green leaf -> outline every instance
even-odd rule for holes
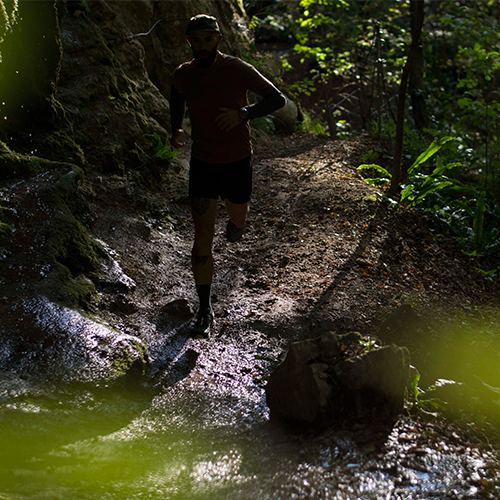
[[[410,199],[410,197],[414,191],[414,186],[412,185],[408,185],[402,190],[401,195],[401,203],[408,199]]]
[[[440,156],[437,161],[436,163],[436,167],[432,173],[433,178],[434,177],[439,177],[447,170],[452,170],[450,169],[463,165],[459,162],[451,163],[449,163],[445,165],[442,164],[442,157]]]
[[[392,176],[390,172],[388,170],[381,166],[376,164],[363,164],[356,168],[359,170],[368,169],[373,169],[381,173],[385,176],[390,179]]]
[[[470,108],[474,103],[475,102],[471,99],[467,97],[464,97],[457,100],[457,104],[458,104],[460,108],[464,109],[465,108]]]
[[[444,181],[437,184],[431,185],[427,187],[424,191],[419,191],[419,193],[417,197],[412,201],[411,205],[414,206],[418,205],[425,197],[431,193],[438,191],[445,188],[446,187],[451,185],[454,183],[451,181]]]
[[[454,139],[455,138],[451,136],[447,136],[442,138],[438,140],[434,140],[431,144],[416,160],[413,164],[408,170],[409,175],[411,173],[426,161],[440,150],[444,144]]]

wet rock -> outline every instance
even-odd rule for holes
[[[50,381],[71,382],[107,383],[112,382],[128,374],[143,375],[149,361],[146,348],[142,341],[136,337],[115,331],[69,308],[60,306],[43,297],[16,303],[2,318],[0,356],[0,370],[40,377]]]
[[[342,388],[347,405],[355,408],[357,414],[366,414],[371,413],[373,408],[389,417],[397,414],[403,411],[405,391],[409,376],[409,354],[407,348],[390,345],[338,363],[333,368],[337,381]]]
[[[40,380],[23,373],[19,374],[13,373],[14,372],[3,371],[0,380],[0,404],[10,400],[11,401],[19,398],[43,396],[50,398],[54,388],[51,384],[46,384]]]
[[[109,310],[116,314],[130,315],[135,313],[138,311],[138,307],[132,299],[126,296],[120,294],[115,297],[114,298],[109,305]]]
[[[31,297],[42,295],[60,303],[84,306],[92,302],[95,291],[94,286],[87,278],[97,271],[100,259],[97,254],[98,246],[90,236],[87,229],[78,218],[85,212],[85,203],[80,188],[83,178],[83,170],[74,165],[46,161],[32,157],[31,161],[46,169],[35,176],[21,181],[6,188],[0,194],[0,202],[8,211],[8,220],[12,230],[8,240],[4,242],[5,256],[0,262],[0,273],[4,279],[4,294],[8,297],[16,296]]]
[[[119,263],[116,259],[119,255],[111,247],[101,240],[96,240],[100,246],[104,258],[100,264],[100,271],[97,277],[98,284],[105,288],[125,292],[132,292],[136,287],[135,281],[124,273]]]
[[[163,317],[166,319],[179,320],[183,320],[181,321],[192,319],[194,312],[188,300],[184,299],[177,299],[168,303],[163,307],[161,312]]]
[[[293,343],[283,362],[272,373],[266,389],[266,396],[272,419],[296,424],[317,425],[326,425],[336,420],[354,417],[364,418],[372,416],[392,418],[403,410],[405,391],[409,375],[409,352],[405,347],[390,346],[379,348],[365,352],[365,341],[359,333],[353,332],[342,336],[329,333],[316,339]]]

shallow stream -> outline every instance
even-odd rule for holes
[[[152,373],[154,382],[143,385],[129,381],[112,388],[77,386],[55,387],[28,379],[9,379],[5,374],[0,384],[0,499],[81,499],[119,500],[144,498],[155,499],[375,499],[496,498],[495,479],[497,473],[491,454],[466,445],[457,433],[444,434],[432,424],[402,418],[391,428],[375,432],[361,426],[348,430],[332,430],[322,434],[293,435],[271,424],[265,400],[265,375],[273,365],[271,358],[280,354],[278,348],[266,344],[265,335],[247,332],[245,349],[237,338],[207,343],[180,337],[168,352],[175,354],[167,371]],[[157,359],[166,346],[156,345]]]

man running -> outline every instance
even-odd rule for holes
[[[184,146],[182,124],[186,102],[188,107],[192,129],[192,144],[189,183],[189,195],[195,231],[194,244],[192,250],[192,267],[199,300],[199,313],[191,335],[197,338],[208,338],[213,324],[213,313],[210,296],[214,265],[212,251],[218,198],[224,199],[229,218],[226,230],[227,239],[231,242],[237,242],[243,234],[252,190],[252,149],[249,120],[267,115],[284,106],[287,101],[277,88],[251,65],[238,58],[224,54],[218,50],[222,37],[216,18],[202,14],[191,18],[187,26],[187,40],[193,52],[193,60],[178,66],[174,72],[170,103],[172,132],[171,145],[176,148]],[[249,107],[247,96],[249,90],[264,99]]]

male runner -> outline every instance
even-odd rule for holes
[[[222,37],[216,18],[202,14],[192,17],[187,26],[187,40],[193,52],[194,59],[177,67],[174,73],[170,104],[172,127],[171,145],[177,148],[184,146],[182,123],[186,102],[189,111],[192,128],[192,143],[189,184],[189,194],[195,231],[194,245],[192,251],[192,266],[200,307],[192,335],[198,338],[208,338],[213,324],[213,313],[210,296],[214,265],[212,251],[217,203],[219,198],[225,199],[229,219],[226,230],[227,239],[231,242],[238,241],[243,234],[252,188],[252,150],[249,119],[265,116],[284,106],[287,100],[272,83],[263,76],[251,65],[238,58],[224,54],[218,50]],[[248,90],[264,98],[259,102],[249,107],[247,96]]]

